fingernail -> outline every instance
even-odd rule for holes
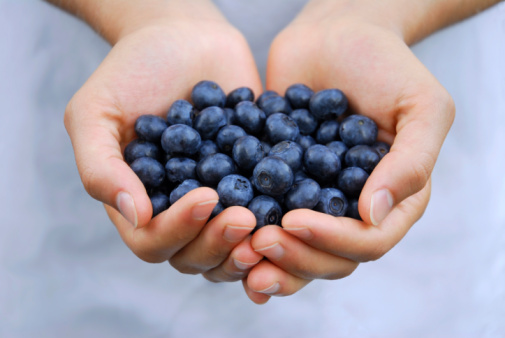
[[[272,295],[278,292],[280,288],[280,284],[277,282],[275,283],[269,287],[263,290],[262,290],[256,292],[266,294],[268,295]]]
[[[283,256],[285,252],[284,248],[278,243],[276,243],[272,245],[264,248],[255,250],[257,252],[258,252],[272,260],[280,260]]]
[[[243,227],[239,227],[228,225],[226,225],[225,228],[223,235],[224,239],[228,241],[229,242],[234,243],[240,241],[246,237],[252,230],[252,228]]]
[[[119,192],[116,198],[116,202],[117,208],[123,217],[136,228],[138,222],[136,210],[133,198],[129,193],[121,191],[123,192]]]
[[[393,205],[393,198],[391,194],[388,189],[383,189],[375,192],[372,196],[371,200],[370,213],[370,217],[373,225],[377,225],[384,220],[391,210]]]
[[[207,219],[211,214],[215,206],[218,202],[218,200],[209,200],[211,201],[202,202],[194,206],[192,210],[192,216],[194,220],[198,220],[198,221]]]
[[[313,237],[313,233],[306,227],[303,227],[299,228],[284,228],[284,230],[293,235],[301,239],[308,240],[312,238]]]
[[[238,260],[234,258],[233,261],[236,267],[240,270],[247,270],[249,269],[258,263],[260,261],[253,263],[246,263]]]

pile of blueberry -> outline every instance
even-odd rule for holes
[[[360,219],[357,204],[360,193],[369,175],[381,159],[389,150],[389,144],[377,141],[378,127],[369,117],[348,113],[348,100],[339,89],[327,89],[315,92],[303,84],[294,84],[287,89],[284,97],[273,91],[266,91],[255,100],[252,90],[246,87],[238,88],[226,95],[219,85],[211,81],[200,81],[191,91],[191,103],[182,99],[174,102],[168,111],[166,119],[152,115],[141,115],[134,125],[138,138],[127,145],[124,151],[124,158],[146,187],[152,203],[154,217],[190,191],[204,185],[218,190],[219,200],[211,217],[231,206],[245,206],[255,214],[257,221],[256,229],[268,224],[279,224],[284,213],[292,209],[306,208],[337,216],[346,216]]]

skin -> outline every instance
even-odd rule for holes
[[[226,93],[240,86],[251,87],[257,96],[262,90],[255,64],[245,40],[222,16],[209,0],[106,1],[92,0],[62,1],[52,0],[53,3],[85,20],[110,42],[113,48],[101,65],[71,100],[65,113],[65,125],[72,141],[78,167],[84,186],[90,195],[104,203],[108,214],[127,246],[140,258],[149,262],[169,262],[182,273],[200,274],[214,282],[242,280],[246,294],[254,303],[266,303],[271,296],[293,295],[314,279],[336,279],[349,276],[360,263],[380,258],[399,242],[426,209],[430,193],[430,175],[455,114],[454,104],[449,94],[409,50],[409,45],[444,27],[489,7],[498,1],[456,0],[415,2],[398,0],[312,0],[302,11],[273,41],[267,67],[267,88],[282,93],[293,83],[304,83],[313,89],[338,88],[347,94],[352,110],[378,121],[379,139],[392,144],[391,152],[385,156],[367,181],[359,201],[359,211],[364,221],[333,217],[308,210],[294,210],[285,215],[282,222],[283,228],[268,225],[249,237],[255,223],[254,217],[246,208],[230,207],[208,223],[208,216],[219,198],[213,189],[201,188],[190,192],[166,211],[151,220],[152,210],[145,188],[123,160],[122,152],[126,144],[133,139],[133,123],[140,114],[164,115],[172,102],[180,98],[188,98],[193,85],[202,79],[211,79],[221,85]],[[118,196],[127,197],[119,203]]]

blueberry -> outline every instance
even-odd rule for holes
[[[239,87],[230,92],[227,96],[226,101],[226,107],[233,108],[234,108],[237,103],[244,101],[249,101],[254,102],[254,94],[252,90],[250,88],[246,87]]]
[[[134,129],[138,137],[147,141],[155,143],[159,142],[162,135],[165,130],[168,126],[165,120],[159,116],[153,115],[143,115],[138,117],[135,123]]]
[[[329,148],[338,156],[341,161],[341,163],[344,163],[344,158],[345,154],[348,150],[348,147],[341,141],[333,141],[325,145]]]
[[[169,125],[179,124],[183,124],[187,125],[191,127],[193,126],[193,122],[195,111],[192,104],[185,100],[181,99],[173,102],[167,113],[167,121]]]
[[[384,142],[380,141],[376,141],[373,145],[372,143],[372,148],[373,148],[378,152],[381,159],[390,151],[390,145]]]
[[[272,144],[276,144],[283,141],[295,141],[299,134],[299,129],[295,121],[285,114],[281,113],[274,113],[266,118],[265,128],[265,132],[269,139]]]
[[[282,209],[278,202],[273,198],[269,196],[264,195],[260,195],[256,197],[249,203],[248,208],[254,215],[256,219],[256,225],[253,231],[256,231],[266,225],[280,225],[283,216]]]
[[[153,212],[152,218],[153,218],[162,212],[168,209],[170,205],[170,200],[168,196],[163,193],[159,192],[158,192],[149,197],[151,201]]]
[[[377,151],[373,148],[369,146],[363,145],[358,145],[349,149],[345,155],[345,162],[346,166],[351,167],[359,167],[365,170],[366,172],[371,173],[380,160],[380,156]]]
[[[266,97],[261,101],[260,109],[264,111],[267,117],[275,113],[282,113],[287,114],[291,113],[292,109],[288,101],[284,97],[273,95]]]
[[[356,219],[357,220],[362,220],[362,219],[359,213],[358,206],[358,199],[353,198],[348,200],[348,208],[345,216]]]
[[[193,87],[191,94],[191,99],[196,109],[201,110],[211,106],[224,107],[226,100],[226,96],[224,92],[219,85],[214,82],[210,81],[201,81]]]
[[[225,208],[221,202],[218,202],[214,208],[209,218],[209,220],[212,219],[222,212]]]
[[[335,120],[327,120],[329,121],[324,121],[319,127],[317,131],[316,138],[316,142],[322,144],[326,144],[333,141],[337,141],[339,138],[339,122]]]
[[[265,154],[262,144],[256,137],[249,135],[239,138],[235,143],[232,152],[233,159],[239,168],[247,172],[252,170],[257,164],[259,162],[264,158]]]
[[[224,154],[219,153],[209,155],[203,159],[198,163],[196,168],[197,174],[202,183],[206,185],[211,187],[215,187],[220,182],[222,178],[228,175],[236,173],[236,168],[235,164],[232,159],[228,156]]]
[[[219,196],[219,200],[223,205],[224,207],[237,206],[247,206],[249,202],[253,199],[254,195],[252,185],[248,179],[240,175],[233,174],[224,177],[219,183],[217,187],[217,192]]]
[[[299,135],[295,141],[301,146],[304,152],[310,147],[313,145],[317,144],[313,137],[309,135]]]
[[[172,158],[167,162],[165,166],[166,176],[169,181],[175,183],[180,183],[188,179],[197,179],[196,171],[196,167],[197,163],[193,160],[188,158]]]
[[[152,158],[148,157],[141,157],[132,162],[130,166],[133,171],[134,171],[141,181],[146,187],[156,187],[160,186],[163,182],[165,177],[165,171],[162,164],[156,160]]]
[[[338,117],[342,115],[347,109],[348,105],[348,101],[346,97],[341,90],[337,89],[327,89],[316,92],[311,98],[309,104],[309,110],[316,118],[320,120]]]
[[[302,164],[303,153],[304,153],[303,149],[298,143],[291,141],[282,141],[271,148],[270,153],[269,151],[268,156],[275,156],[280,158],[286,162],[291,168],[293,172],[294,172],[301,168]]]
[[[234,125],[236,124],[236,120],[235,115],[236,114],[234,109],[229,108],[225,108],[223,109],[226,115],[227,120],[227,124],[230,125]]]
[[[285,93],[286,98],[290,104],[294,109],[308,108],[310,100],[314,93],[314,91],[307,86],[303,84],[297,83],[299,84],[294,84],[288,87]]]
[[[253,183],[257,190],[263,194],[271,196],[277,196],[285,194],[290,189],[294,179],[293,171],[291,169],[288,164],[278,157],[266,157],[255,166],[253,173]]]
[[[182,124],[177,124],[169,127],[165,130],[162,136],[161,140],[161,144],[164,151],[169,154],[180,154],[191,155],[195,154],[198,150],[201,144],[201,139],[200,135],[196,130],[189,126]]]
[[[276,96],[280,96],[279,95],[276,91],[270,90],[268,90],[264,92],[257,98],[256,103],[258,107],[261,107],[263,104],[264,100],[265,100],[270,97]]]
[[[317,144],[307,149],[304,155],[304,164],[306,171],[316,179],[320,184],[335,181],[341,169],[341,162],[337,155],[327,147],[323,145]]]
[[[189,179],[184,181],[173,190],[170,194],[170,201],[171,205],[172,205],[189,192],[200,187],[201,187],[201,183],[198,181],[193,179]]]
[[[126,146],[124,150],[124,158],[127,163],[130,164],[138,158],[143,157],[149,157],[157,159],[161,156],[161,151],[157,144],[147,141],[140,139],[135,139]]]
[[[311,134],[316,131],[318,126],[318,122],[316,118],[306,109],[297,109],[292,111],[289,115],[296,123],[299,126],[300,134],[307,135]]]
[[[265,123],[266,117],[265,113],[260,109],[253,103],[249,101],[242,101],[235,106],[235,116],[237,124],[241,126],[247,133],[254,135],[260,134],[262,131]]]
[[[313,179],[308,178],[301,180],[295,182],[290,190],[286,193],[285,198],[284,204],[288,210],[299,209],[304,208],[309,209],[313,209],[319,201],[320,195],[321,190],[319,184]]]
[[[345,193],[347,197],[352,196],[358,197],[360,194],[369,176],[369,174],[364,170],[358,167],[347,167],[341,171],[338,177],[337,181],[337,185],[338,189]]]
[[[248,135],[241,127],[234,125],[228,125],[220,129],[217,135],[216,139],[216,143],[221,151],[226,154],[230,154],[236,141],[241,137]]]
[[[309,178],[307,174],[306,174],[304,170],[299,170],[294,173],[294,181],[295,183],[302,180]]]
[[[217,145],[214,141],[210,140],[206,140],[201,142],[201,145],[198,151],[197,156],[198,160],[201,160],[208,155],[218,153],[219,149]]]
[[[202,139],[205,140],[210,139],[214,139],[220,129],[221,128],[227,125],[227,118],[226,114],[222,108],[214,106],[208,107],[199,112],[195,117],[193,124],[194,128],[199,132]]]
[[[343,216],[346,214],[348,207],[348,202],[343,192],[335,188],[325,188],[321,190],[320,197],[319,201],[314,209],[320,212],[331,215],[336,216]]]
[[[372,145],[376,141],[378,133],[378,128],[375,122],[371,119],[365,116],[361,115],[350,115],[343,120],[340,126],[339,130],[339,134],[342,141],[349,147],[356,145]]]
[[[261,144],[263,148],[265,154],[268,154],[270,152],[271,148],[272,147],[268,141],[261,141]]]

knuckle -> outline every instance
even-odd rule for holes
[[[432,169],[435,164],[435,159],[430,153],[424,152],[420,152],[417,156],[417,161],[412,162],[410,170],[411,176],[411,182],[412,190],[417,192],[421,190],[425,186],[429,179],[431,175]]]
[[[370,247],[369,247],[368,251],[364,253],[361,257],[359,257],[358,261],[362,262],[366,262],[375,261],[379,259],[385,255],[389,250],[389,248],[386,243],[382,242],[380,242],[375,245]]]
[[[199,274],[205,271],[203,268],[194,266],[194,265],[183,262],[177,259],[172,258],[168,260],[170,261],[169,262],[173,268],[174,268],[179,272],[183,274],[187,274],[194,275]]]

